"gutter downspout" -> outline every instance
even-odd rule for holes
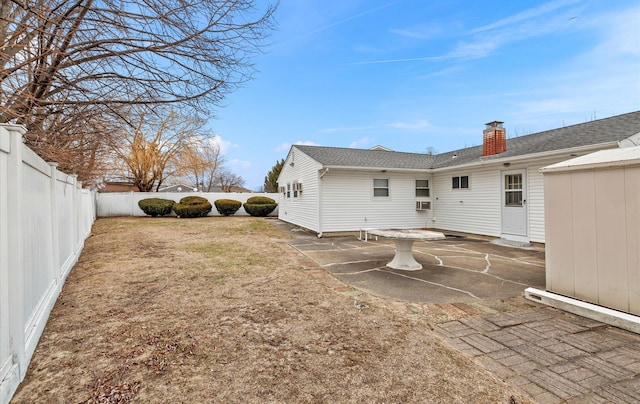
[[[329,169],[328,167],[323,167],[325,168],[319,171],[318,194],[318,205],[317,209],[318,213],[318,230],[317,237],[321,239],[323,234],[322,229],[322,200],[321,202],[322,196],[322,178],[328,173]]]

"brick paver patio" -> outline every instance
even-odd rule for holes
[[[477,363],[491,371],[507,383],[517,387],[529,394],[536,401],[542,403],[570,402],[575,403],[636,403],[640,402],[640,336],[595,321],[565,313],[549,307],[540,307],[525,310],[470,317],[437,325],[434,330],[450,346],[472,357]]]

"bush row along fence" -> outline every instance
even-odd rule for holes
[[[97,217],[120,216],[145,216],[145,213],[139,208],[138,203],[140,200],[150,198],[159,198],[173,200],[177,202],[181,199],[187,196],[198,196],[206,198],[212,204],[219,199],[232,199],[245,203],[250,197],[257,196],[265,196],[274,199],[278,204],[280,194],[276,193],[217,193],[195,192],[189,193],[167,192],[111,192],[109,193],[97,193]],[[235,216],[249,216],[242,206],[235,214]],[[221,216],[214,207],[208,216]],[[278,217],[278,207],[273,211],[268,215]],[[175,212],[170,214],[175,216]]]
[[[84,189],[74,176],[58,172],[55,164],[46,162],[23,144],[24,126],[0,124],[0,403],[7,403],[25,376],[27,368],[54,304],[71,269],[78,259],[96,216],[95,193]]]

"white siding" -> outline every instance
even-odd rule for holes
[[[529,217],[529,237],[531,241],[545,243],[545,226],[544,203],[544,186],[542,172],[541,174],[540,169],[547,164],[536,164],[528,167],[527,169],[528,191],[527,201]]]
[[[278,181],[280,187],[286,187],[289,183],[292,187],[294,182],[301,183],[303,189],[301,194],[294,198],[292,189],[289,199],[285,194],[279,194],[279,207],[278,218],[282,220],[314,231],[319,233],[319,197],[320,193],[319,184],[319,174],[318,170],[322,169],[322,165],[297,149],[293,148],[289,154],[281,171]]]
[[[433,200],[434,228],[498,237],[501,235],[502,171],[522,169],[526,170],[528,222],[528,231],[529,241],[545,243],[544,187],[542,174],[539,169],[567,159],[563,157],[553,157],[533,162],[511,165],[507,168],[500,164],[492,166],[462,170],[454,168],[449,171],[434,173],[432,194]],[[469,175],[470,189],[452,189],[452,176]]]
[[[545,243],[545,225],[544,202],[544,188],[543,175],[539,170],[545,166],[566,160],[568,158],[562,157],[549,158],[532,163],[527,166],[528,194],[527,201],[529,217],[529,235],[530,241]]]
[[[303,182],[304,190],[302,197],[288,199],[280,195],[279,219],[319,232],[351,231],[366,228],[407,228],[430,227],[445,230],[500,237],[502,228],[502,171],[524,169],[526,174],[527,224],[528,240],[545,243],[544,189],[541,168],[567,159],[569,155],[541,158],[512,163],[506,167],[500,163],[479,167],[457,168],[431,173],[426,169],[424,175],[404,172],[361,171],[349,169],[330,169],[320,180],[318,171],[323,169],[322,165],[294,147],[288,156],[279,178],[280,186],[295,182]],[[415,179],[429,179],[431,191],[432,210],[424,212],[415,210]],[[389,178],[390,198],[373,198],[372,193],[373,178]],[[452,189],[453,176],[469,176],[470,189]]]
[[[352,231],[367,228],[421,228],[430,226],[431,211],[417,211],[414,206],[417,199],[428,201],[432,198],[415,198],[415,179],[431,179],[431,175],[411,173],[340,171],[331,170],[323,178],[321,182],[322,189],[321,204],[322,232],[329,232]],[[389,197],[373,197],[373,178],[389,180]]]
[[[448,230],[479,234],[499,237],[501,232],[501,170],[495,166],[490,168],[459,170],[435,173],[433,177],[433,208],[434,220],[433,227],[444,230]],[[452,176],[469,176],[469,189],[452,189]]]

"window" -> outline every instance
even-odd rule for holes
[[[510,175],[505,175],[505,206],[522,206],[523,204],[522,178],[522,174],[512,174]]]
[[[291,185],[289,182],[286,187],[286,197],[289,198],[290,198],[291,194]]]
[[[469,177],[467,176],[459,176],[455,177],[452,177],[452,188],[455,189],[468,189],[469,187]]]
[[[373,196],[376,197],[388,197],[389,195],[389,180],[387,179],[374,179],[373,182]]]
[[[298,197],[298,183],[295,183],[294,181],[293,186],[293,197],[296,198]]]
[[[429,180],[416,180],[415,183],[415,196],[418,197],[430,197]]]

